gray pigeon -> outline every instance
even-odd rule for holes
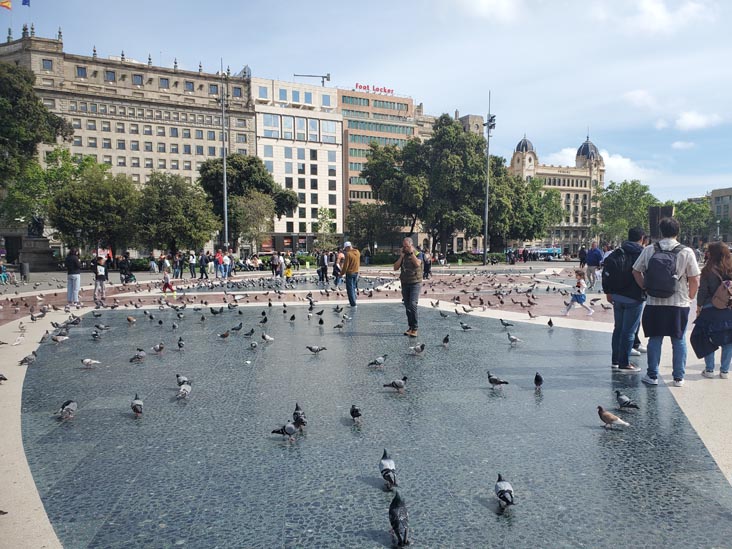
[[[293,422],[298,429],[302,431],[303,427],[307,426],[307,419],[304,412],[296,401],[296,406],[293,415]]]
[[[510,383],[496,376],[492,375],[490,371],[487,371],[489,383],[491,384],[492,388],[499,387],[504,384],[508,384]]]
[[[362,414],[359,408],[354,404],[353,406],[352,404],[350,411],[350,415],[355,423],[360,423],[362,415]]]
[[[0,374],[0,384],[4,383],[3,382],[8,380],[8,379],[4,374]]]
[[[58,415],[59,415],[61,420],[65,420],[73,418],[77,410],[78,406],[76,401],[72,400],[68,400],[64,402],[56,413]]]
[[[385,361],[389,354],[385,354],[380,356],[368,363],[368,366],[372,366],[381,367],[384,365]]]
[[[514,505],[514,496],[511,484],[503,479],[501,474],[498,474],[497,482],[496,482],[494,490],[502,509],[512,505]]]
[[[410,351],[413,355],[422,355],[424,352],[426,347],[425,343],[419,343],[418,345],[412,346],[409,347]]]
[[[305,347],[312,353],[316,355],[323,351],[328,350],[326,349],[328,348],[315,345],[316,346],[313,346],[309,345]]]
[[[404,501],[397,491],[389,507],[389,519],[392,530],[392,534],[396,537],[398,547],[409,545],[409,518],[407,509]]]
[[[294,436],[297,431],[297,429],[293,423],[287,422],[285,425],[278,429],[273,430],[271,434],[280,434],[292,441],[296,440]]]
[[[183,385],[185,383],[189,383],[189,379],[185,376],[181,376],[180,374],[176,374],[176,382],[179,387]]]
[[[177,395],[177,399],[187,399],[190,394],[192,390],[192,387],[189,381],[186,380],[184,383],[179,386],[179,390]]]
[[[37,352],[33,350],[31,354],[26,356],[20,361],[20,365],[26,365],[28,366],[34,363],[37,357]]]
[[[408,378],[405,375],[402,379],[394,380],[387,384],[384,384],[383,387],[390,387],[396,389],[399,393],[403,393],[405,388],[406,382]]]
[[[379,465],[381,475],[385,482],[387,490],[392,490],[393,486],[398,486],[396,476],[395,463],[389,456],[386,449],[384,449]]]
[[[137,393],[131,403],[131,408],[136,418],[141,418],[143,411],[143,401],[139,397]]]
[[[618,390],[615,390],[616,398],[618,403],[621,408],[632,408],[639,409],[639,406],[627,396],[623,394]]]

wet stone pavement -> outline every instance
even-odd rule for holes
[[[512,348],[499,321],[468,316],[443,318],[433,309],[420,309],[420,338],[427,346],[424,356],[409,356],[403,307],[398,304],[361,304],[341,333],[333,328],[341,317],[324,305],[324,326],[306,318],[306,306],[290,306],[286,315],[279,303],[272,307],[248,307],[215,316],[189,309],[179,321],[173,311],[155,312],[151,322],[138,310],[104,311],[98,320],[88,315],[62,345],[44,344],[24,383],[22,418],[25,451],[46,510],[63,545],[70,548],[187,547],[301,548],[390,547],[387,512],[392,495],[384,490],[377,463],[386,447],[396,463],[399,489],[409,508],[414,547],[666,547],[729,547],[732,490],[665,386],[642,387],[638,375],[613,374],[609,365],[609,334],[519,324],[510,331],[523,340]],[[298,401],[309,419],[307,430],[292,443],[269,433],[289,420]],[[500,514],[492,488],[499,472],[514,485],[517,505]],[[600,404],[632,424],[627,428],[604,429],[595,410]],[[62,423],[50,414],[68,397],[80,403],[76,418]],[[188,401],[176,401],[176,372],[193,379],[193,391]],[[616,411],[615,388],[637,400],[641,410]],[[409,376],[404,396],[381,385],[404,375]],[[144,418],[135,420],[129,406],[136,392],[144,401]],[[352,403],[363,410],[363,426],[354,427],[348,412]],[[276,339],[264,344],[258,324],[263,310],[269,313],[265,331]],[[510,383],[493,391],[487,382],[487,369]],[[216,335],[242,321],[245,329],[223,341]],[[101,341],[90,339],[94,323],[110,324]],[[143,364],[129,363],[137,345],[149,351]],[[388,352],[384,370],[366,367],[369,360]],[[546,381],[541,393],[534,392],[533,377],[540,370]],[[80,358],[101,360],[95,369],[83,369]],[[315,357],[304,346],[321,344],[328,349]],[[254,326],[256,351],[242,334]],[[158,357],[149,349],[161,340],[167,349]],[[185,353],[176,350],[177,337],[185,338]],[[138,317],[136,325],[128,326],[126,315]],[[450,348],[438,345],[449,332]],[[463,333],[459,319],[474,327]]]

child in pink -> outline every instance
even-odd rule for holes
[[[176,298],[176,291],[172,285],[171,282],[170,269],[165,267],[164,272],[163,281],[163,285],[162,289],[164,296],[168,297],[167,296],[167,292],[168,288],[173,294],[173,297]]]

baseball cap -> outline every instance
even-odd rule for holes
[[[350,241],[346,241],[343,246],[344,248],[351,247],[352,247],[352,245]]]

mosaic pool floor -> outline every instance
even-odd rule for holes
[[[365,304],[354,310],[342,333],[333,328],[341,318],[325,305],[324,326],[306,318],[306,306],[243,308],[216,316],[188,309],[179,321],[173,311],[153,311],[153,322],[136,309],[137,325],[127,326],[128,311],[105,311],[98,320],[87,316],[62,345],[43,344],[25,380],[22,415],[25,451],[48,515],[63,545],[69,548],[167,547],[326,548],[391,546],[387,513],[392,495],[384,491],[377,464],[385,447],[396,462],[400,491],[409,508],[414,547],[615,547],[629,544],[642,547],[729,547],[732,490],[666,387],[643,387],[638,375],[613,374],[609,365],[609,334],[519,324],[510,330],[524,341],[512,348],[498,320],[467,317],[442,319],[434,309],[420,309],[420,341],[427,343],[424,356],[409,356],[403,307],[397,304]],[[309,418],[306,432],[291,443],[269,432],[289,420],[298,401]],[[501,514],[492,491],[498,472],[513,483],[517,505]],[[604,430],[595,410],[601,404],[630,422],[630,428]],[[69,397],[79,402],[76,418],[62,423],[51,415]],[[193,391],[188,401],[176,401],[176,372],[193,379]],[[637,400],[641,410],[616,412],[615,389]],[[145,403],[143,419],[135,420],[129,407],[136,392]],[[408,375],[404,396],[381,385]],[[489,388],[487,370],[510,382],[500,390]],[[363,425],[355,428],[348,412],[353,403],[362,408]],[[216,335],[242,321],[245,329],[224,341]],[[261,311],[269,313],[265,331],[276,339],[270,343],[261,342]],[[101,341],[90,339],[94,323],[110,324]],[[128,362],[138,346],[149,351],[142,365]],[[535,393],[532,378],[537,370],[546,378],[543,391]],[[369,361],[387,352],[384,370],[366,367]],[[102,361],[94,370],[83,369],[79,359],[90,357]],[[148,350],[161,340],[167,347],[160,357]],[[242,334],[254,326],[256,351]],[[328,349],[315,357],[304,346],[321,345]],[[185,338],[185,353],[176,350],[177,337]],[[474,329],[463,333],[457,320],[465,321]],[[447,350],[439,344],[449,332],[451,344]]]

